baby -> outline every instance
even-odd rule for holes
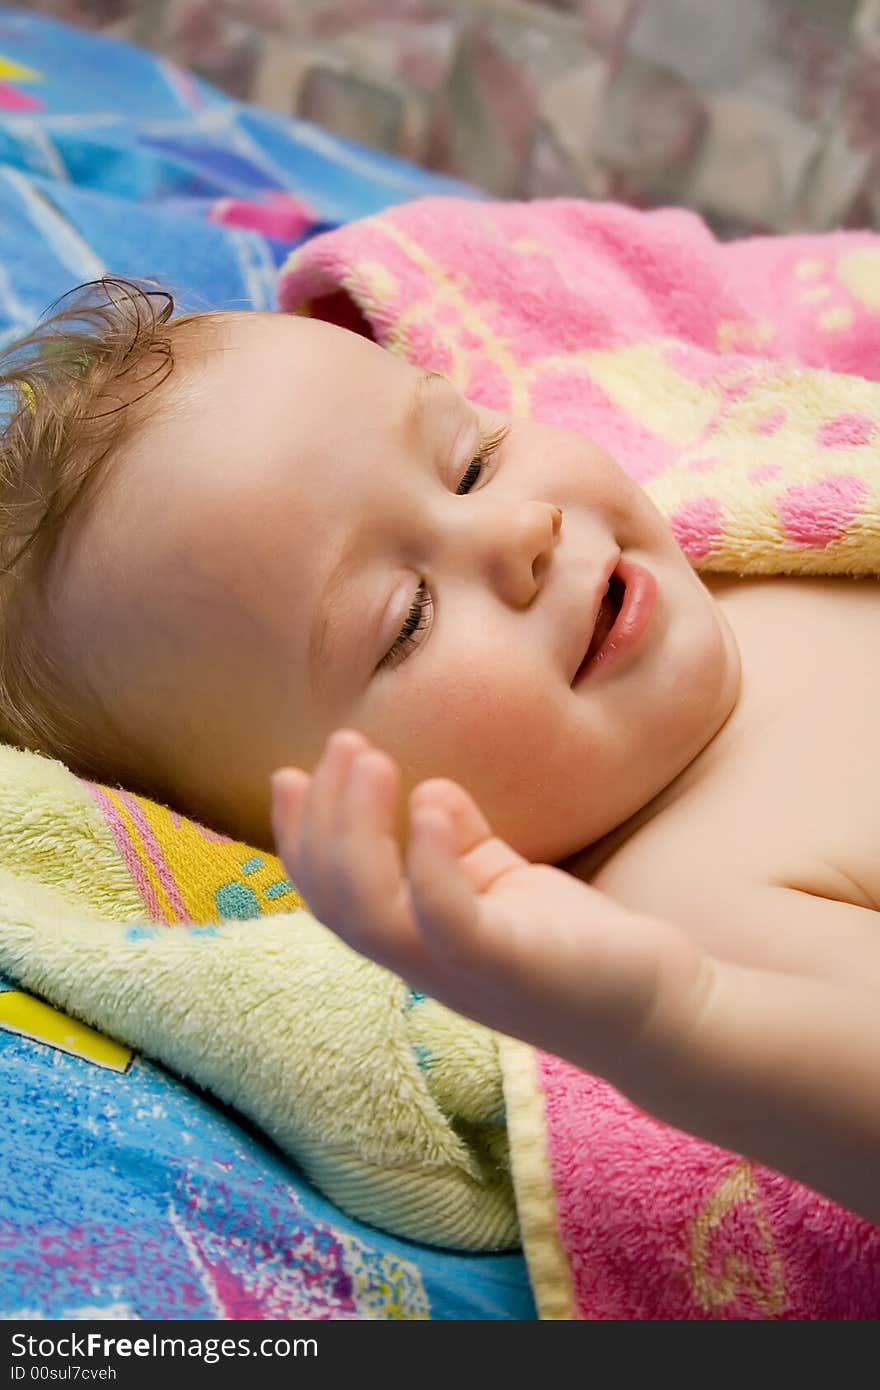
[[[523,418],[506,419],[348,330],[310,319],[250,312],[171,317],[171,297],[111,279],[7,351],[2,378],[13,394],[3,441],[3,568],[9,572],[0,604],[0,738],[65,760],[74,772],[142,791],[241,840],[278,853],[315,916],[357,949],[459,1011],[597,1073],[657,1118],[787,1173],[870,1219],[880,1222],[880,853],[880,768],[869,761],[880,689],[880,589],[875,580],[700,577],[645,492],[590,439]]]

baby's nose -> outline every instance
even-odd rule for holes
[[[548,509],[542,504],[531,503],[521,509],[518,518],[518,527],[513,544],[508,538],[503,544],[503,556],[502,569],[508,601],[520,604],[529,604],[542,584],[550,564],[562,523],[562,509],[554,505],[550,507],[551,531],[547,530]]]

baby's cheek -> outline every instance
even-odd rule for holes
[[[524,781],[533,782],[546,769],[548,753],[555,745],[564,717],[550,673],[536,670],[534,661],[516,663],[500,651],[490,665],[463,666],[430,699],[430,714],[423,727],[433,757],[449,771],[438,775],[455,775],[477,794],[492,795],[493,801],[521,793]]]
[[[497,834],[531,859],[554,862],[584,845],[582,793],[577,789],[594,782],[584,777],[585,767],[599,775],[599,785],[607,785],[609,768],[595,719],[588,719],[557,672],[537,670],[535,659],[524,652],[520,661],[498,652],[489,663],[460,660],[453,672],[449,666],[429,680],[426,673],[397,691],[383,718],[381,727],[368,732],[398,760],[406,790],[431,777],[448,777],[460,783],[475,799]]]

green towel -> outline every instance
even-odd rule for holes
[[[338,1205],[356,1217],[411,1239],[463,1249],[504,1249],[518,1244],[496,1038],[492,1033],[412,991],[402,980],[351,951],[308,912],[276,857],[221,836],[146,798],[79,780],[58,761],[0,745],[0,968],[24,989],[195,1082],[256,1124]],[[41,1037],[40,1006],[32,1005],[33,1027],[17,1009],[14,1025],[0,1015],[0,1025]]]

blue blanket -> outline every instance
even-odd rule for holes
[[[0,6],[0,333],[29,327],[58,294],[105,271],[154,277],[181,295],[185,308],[273,308],[276,269],[293,245],[318,232],[432,191],[486,198],[476,190],[329,134],[316,126],[237,103],[172,64],[122,42],[77,31],[59,23]]]
[[[0,979],[0,1081],[5,1119],[0,1131],[0,1318],[276,1319],[369,1318],[532,1319],[536,1314],[522,1256],[453,1255],[396,1240],[346,1217],[317,1193],[295,1168],[237,1118],[140,1057],[115,1061],[47,1009],[45,1028],[31,1005],[22,1016],[14,983]],[[130,46],[0,7],[0,343],[29,328],[57,295],[106,271],[154,277],[174,290],[183,308],[274,308],[275,270],[294,244],[320,231],[431,191],[478,197],[486,195],[298,122],[238,104],[171,65]]]

